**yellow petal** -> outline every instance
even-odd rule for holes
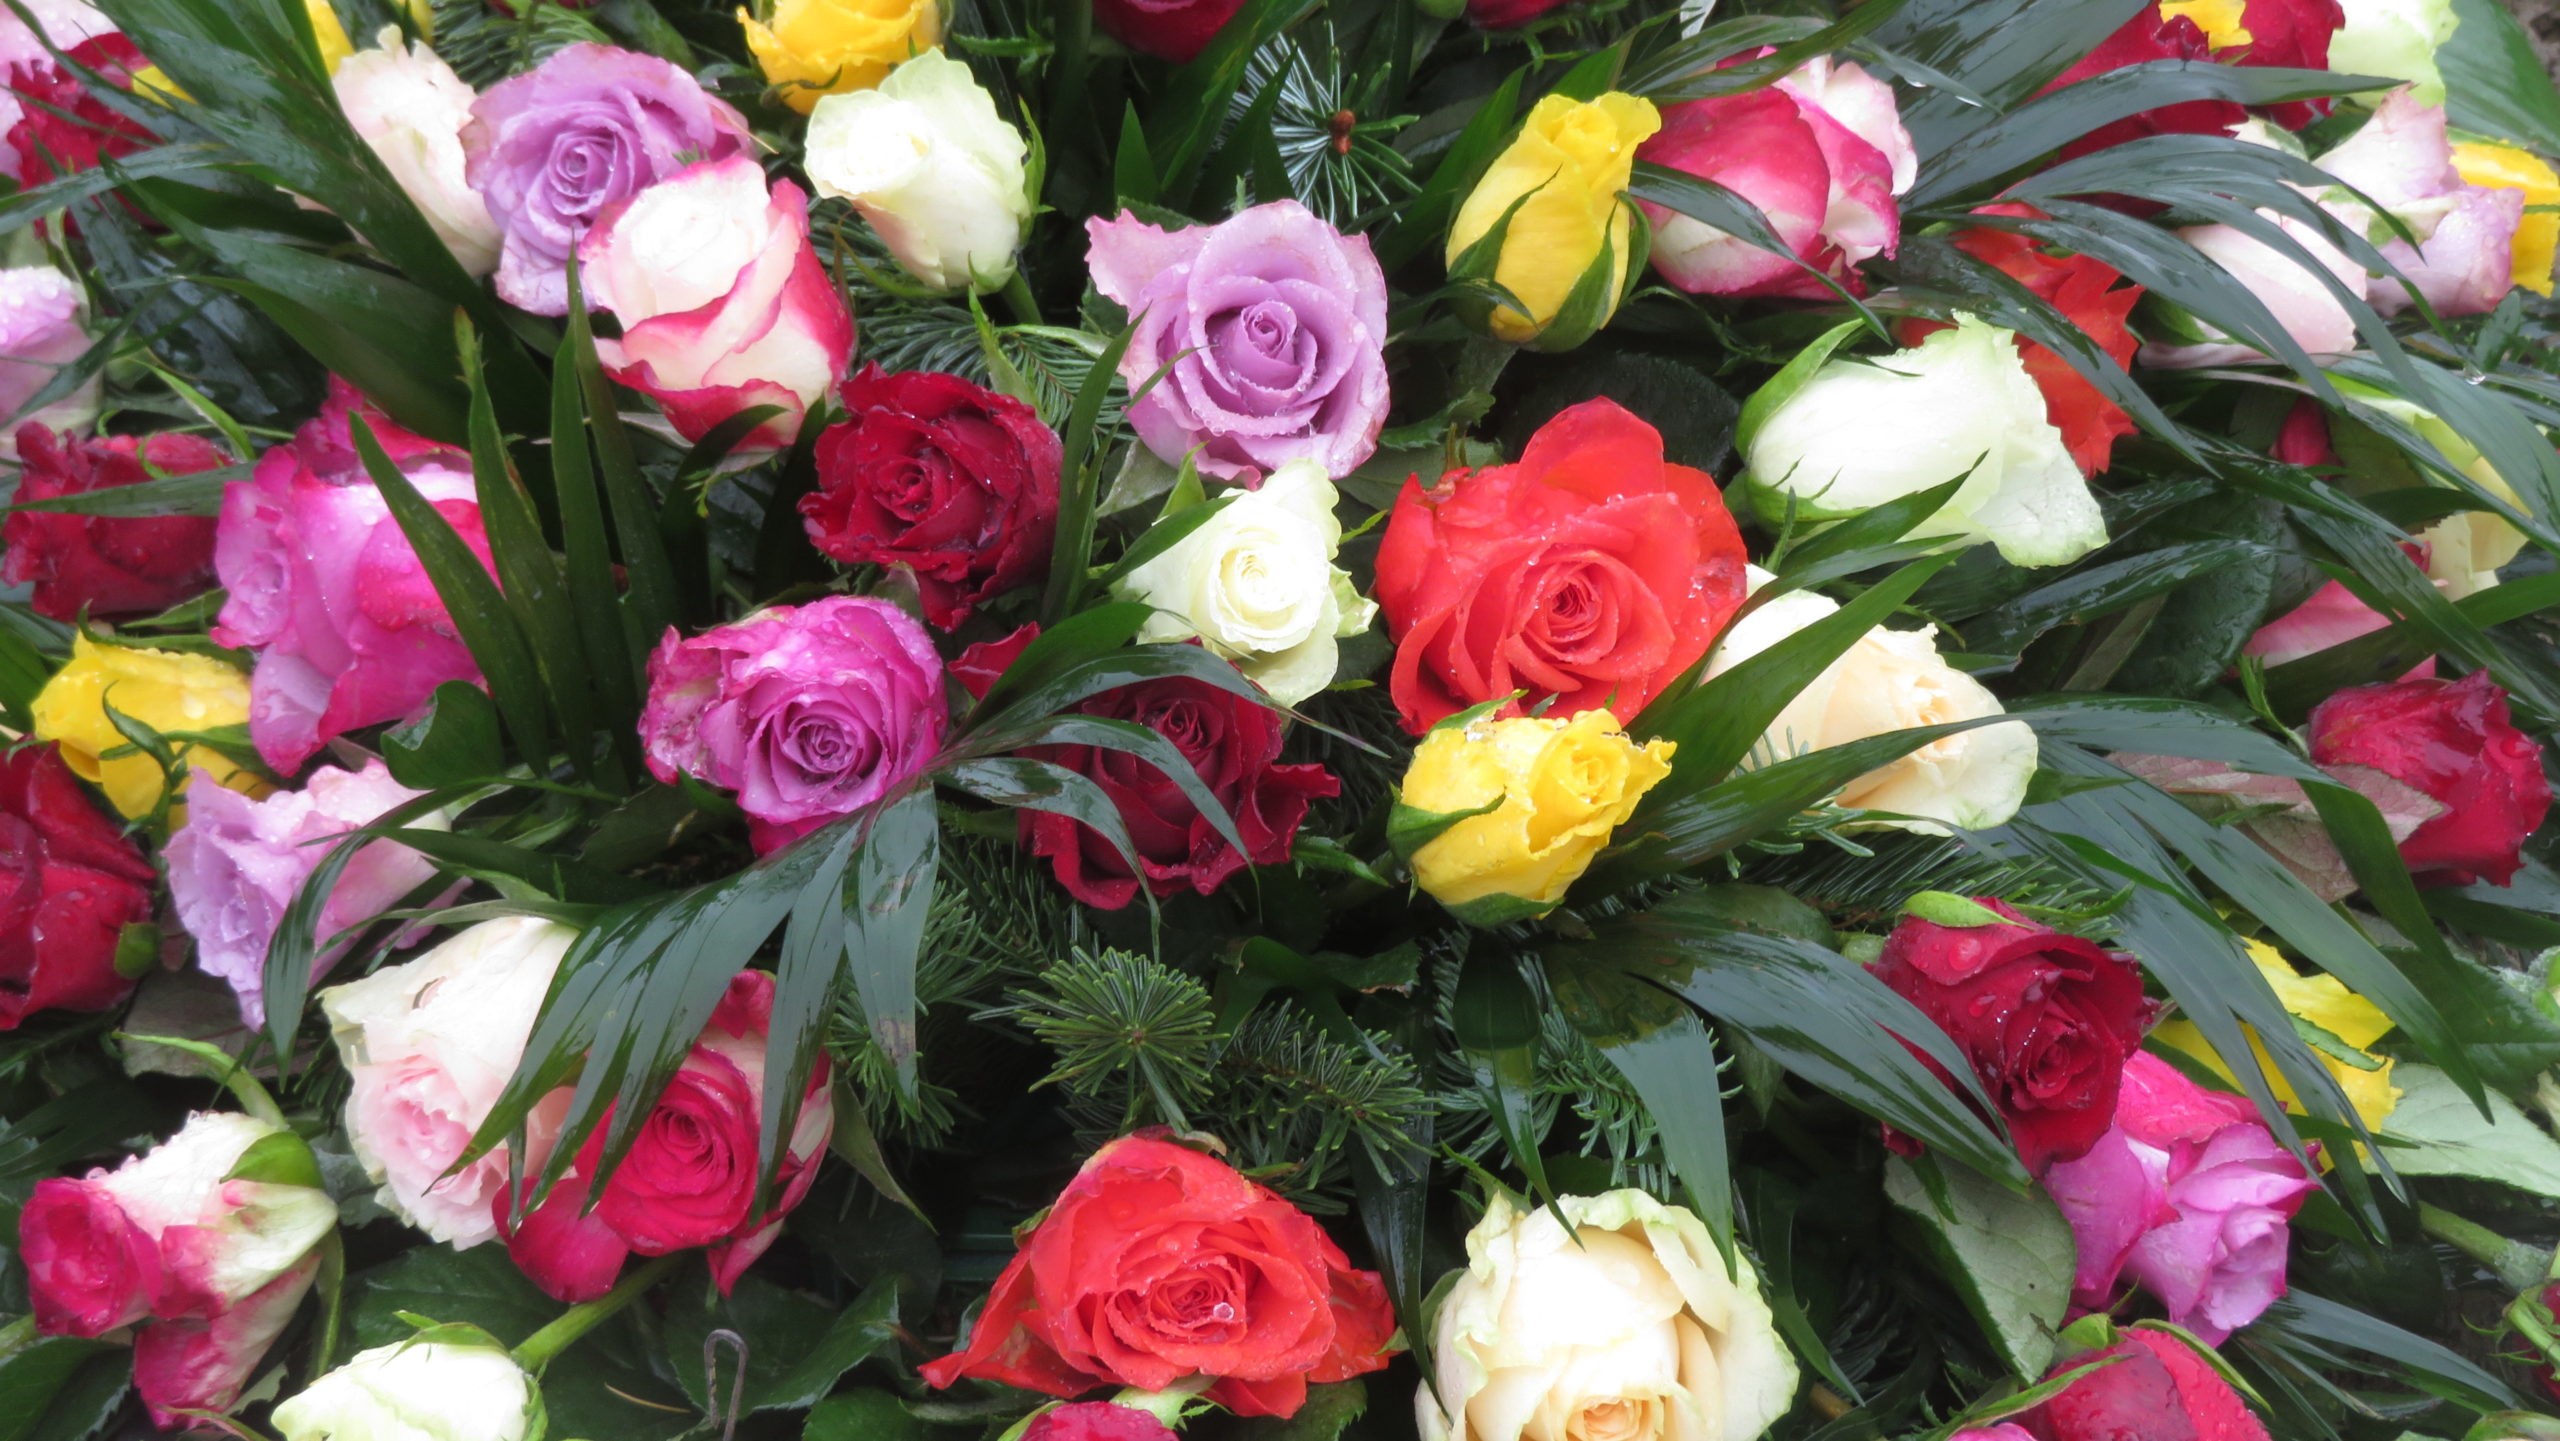
[[[2183,16],[2193,21],[2203,30],[2210,45],[2217,50],[2251,43],[2254,38],[2245,25],[2246,0],[2160,0],[2159,11],[2164,20]]]
[[[31,707],[35,737],[58,742],[64,759],[77,774],[99,785],[112,805],[127,818],[147,817],[159,805],[165,778],[158,761],[132,747],[107,714],[108,707],[161,733],[204,732],[245,723],[249,714],[249,682],[238,670],[210,656],[97,644],[84,634],[75,636],[71,660],[40,690]],[[217,752],[191,742],[172,742],[182,789],[198,771],[211,775],[215,783],[256,795],[267,789],[254,773],[243,770]]]
[[[2519,147],[2493,142],[2461,142],[2452,149],[2456,168],[2464,182],[2476,186],[2523,190],[2528,208],[2513,241],[2512,282],[2546,296],[2552,294],[2555,252],[2560,250],[2560,213],[2535,213],[2535,207],[2560,206],[2560,176],[2548,162]]]

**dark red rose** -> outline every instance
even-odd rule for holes
[[[2163,18],[2156,5],[2147,4],[2127,22],[2038,93],[2045,94],[2074,83],[2148,61],[2161,60],[2212,61],[2215,57],[2203,29],[2187,17]],[[2060,155],[2067,160],[2146,136],[2160,134],[2221,134],[2247,117],[2245,108],[2233,101],[2197,100],[2160,107],[2106,124],[2064,145]]]
[[[1035,1417],[1018,1441],[1177,1441],[1178,1433],[1147,1412],[1106,1402],[1091,1402],[1060,1405]]]
[[[123,157],[155,141],[149,131],[98,102],[78,75],[50,59],[16,68],[5,85],[19,99],[23,116],[7,137],[18,158],[22,185],[30,188],[61,176],[95,169],[101,157]],[[131,76],[151,64],[132,42],[119,33],[93,37],[64,53],[113,85],[130,89]]]
[[[947,666],[947,673],[974,698],[983,698],[994,683],[1021,653],[1041,632],[1041,627],[1033,621],[996,640],[972,644]]]
[[[210,587],[216,521],[210,516],[105,517],[22,510],[0,521],[0,583],[33,585],[32,608],[57,620],[73,620],[84,606],[96,617],[155,614]],[[23,502],[79,495],[152,479],[150,467],[168,476],[195,473],[227,465],[229,457],[206,440],[181,434],[82,439],[60,435],[41,423],[22,426],[17,437],[23,467],[16,499]]]
[[[2317,402],[2304,398],[2296,401],[2288,412],[2271,449],[2271,457],[2285,464],[2309,467],[2333,467],[2341,463],[2332,443],[2324,413]]]
[[[2215,60],[2232,65],[2327,70],[2332,39],[2346,21],[2340,0],[2247,0],[2241,22],[2249,39],[2216,49]],[[2277,124],[2296,131],[2331,113],[2335,100],[2324,98],[2281,103],[2263,108],[2263,113]]]
[[[1468,0],[1466,14],[1469,21],[1480,27],[1490,29],[1509,29],[1524,26],[1567,4],[1571,0]]]
[[[1110,35],[1139,52],[1177,63],[1192,61],[1243,5],[1243,0],[1093,0],[1093,18]]]
[[[115,822],[99,809],[52,745],[43,744],[0,755],[0,1030],[15,1029],[27,1015],[50,1008],[96,1012],[117,1005],[133,986],[114,965],[123,927],[149,919],[155,871]]]
[[[840,562],[909,566],[915,574],[928,620],[946,631],[964,622],[975,605],[1046,573],[1059,501],[1060,441],[1029,406],[950,375],[927,372],[885,373],[875,362],[843,385],[848,420],[827,428],[815,446],[819,488],[799,502],[806,530],[818,549]]]
[[[2221,1374],[2190,1345],[2163,1332],[2135,1327],[2120,1333],[2121,1339],[2103,1351],[2069,1358],[2053,1367],[2056,1374],[2104,1356],[2123,1357],[2088,1374],[2060,1395],[2016,1419],[2040,1441],[2268,1441],[2268,1431]]]
[[[2114,1117],[2121,1073],[2153,1014],[2136,964],[2089,942],[2029,921],[2002,901],[1982,897],[1979,902],[2012,923],[1957,928],[1907,916],[1893,931],[1872,971],[1938,1025],[1964,1053],[2009,1125],[2021,1157],[2031,1172],[2083,1156],[2102,1137]]]
[[[2505,692],[2481,671],[2455,681],[2421,678],[2343,690],[2316,707],[2310,718],[2311,759],[2321,766],[2368,766],[2424,793],[2445,808],[2400,842],[2401,857],[2423,885],[2462,885],[2483,878],[2505,886],[2522,863],[2521,845],[2546,818],[2552,800],[2538,745],[2512,724]]]
[[[963,1349],[921,1368],[929,1384],[946,1388],[965,1375],[1069,1398],[1108,1384],[1158,1392],[1195,1377],[1217,1378],[1204,1396],[1241,1415],[1291,1416],[1303,1405],[1308,1384],[1336,1382],[1383,1368],[1396,1323],[1379,1276],[1352,1268],[1336,1243],[1306,1214],[1218,1160],[1169,1141],[1138,1134],[1105,1144],[1071,1181],[998,1278]]]

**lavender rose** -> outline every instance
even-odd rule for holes
[[[1169,232],[1129,217],[1088,220],[1089,266],[1098,290],[1130,311],[1138,326],[1119,371],[1132,387],[1142,385],[1178,354],[1170,374],[1131,412],[1138,434],[1159,457],[1176,464],[1193,451],[1202,474],[1251,487],[1287,461],[1309,458],[1339,479],[1372,455],[1390,403],[1382,349],[1387,333],[1387,296],[1382,271],[1365,237],[1346,237],[1294,200],[1252,207],[1220,224]]]
[[[536,314],[565,315],[567,261],[588,227],[608,208],[694,162],[752,152],[745,119],[679,68],[655,57],[590,42],[563,47],[531,72],[504,81],[477,98],[462,134],[467,180],[480,194],[504,238],[495,284],[501,298]]]
[[[60,270],[41,265],[0,270],[0,423],[0,458],[16,459],[15,433],[21,422],[41,422],[63,431],[85,428],[98,414],[98,381],[93,378],[43,408],[21,415],[64,367],[79,359],[92,344],[82,322],[86,306],[80,287]]]
[[[946,725],[942,664],[922,626],[888,601],[833,595],[801,606],[777,606],[688,640],[670,630],[649,664],[650,688],[639,727],[652,773],[667,783],[686,773],[736,793],[760,852],[768,852],[877,800],[920,772],[938,750]]]

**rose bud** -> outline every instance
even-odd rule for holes
[[[1093,17],[1105,32],[1136,51],[1175,63],[1186,63],[1195,58],[1242,6],[1245,0],[1093,0]]]
[[[1884,359],[1829,357],[1808,374],[1783,375],[1755,398],[1739,437],[1754,505],[1764,517],[1819,521],[1843,518],[1960,477],[1967,481],[1938,512],[1911,531],[1915,537],[1949,536],[1992,545],[2014,566],[2066,565],[2107,542],[2103,516],[2010,332],[1964,313],[1954,325]]]
[[[2522,863],[2521,845],[2545,820],[2552,800],[2538,745],[2511,722],[2505,691],[2480,671],[2457,680],[2408,680],[2341,691],[2313,710],[2309,726],[2311,760],[2320,766],[2368,766],[2426,794],[2444,807],[2400,844],[2401,858],[2425,885],[2508,884]]]
[[[0,584],[32,584],[31,607],[42,615],[71,622],[84,610],[96,618],[155,614],[201,593],[213,584],[214,520],[199,516],[95,516],[61,512],[13,511],[0,521]],[[194,436],[169,431],[143,439],[129,436],[86,438],[59,434],[41,423],[30,423],[16,432],[21,468],[16,503],[61,499],[146,482],[156,474],[183,475],[218,468],[230,460],[218,447]]]
[[[945,27],[941,0],[758,0],[753,15],[743,6],[737,12],[749,50],[782,101],[805,116],[828,94],[856,91],[879,85],[895,65],[939,44]]]
[[[1692,293],[1829,299],[1833,293],[1808,267],[1863,294],[1866,285],[1855,267],[1869,257],[1894,255],[1899,241],[1898,197],[1916,179],[1917,155],[1889,87],[1857,65],[1819,56],[1763,89],[1675,104],[1662,111],[1662,130],[1641,145],[1637,157],[1720,184],[1756,204],[1795,255],[1794,261],[1668,208],[1644,201],[1643,208],[1654,228],[1652,263],[1671,284]]]
[[[34,737],[60,743],[60,756],[74,773],[98,786],[118,812],[132,820],[150,816],[161,803],[164,788],[173,785],[181,796],[201,777],[208,786],[227,786],[251,795],[265,794],[265,783],[209,747],[191,741],[169,740],[177,764],[165,773],[159,761],[137,749],[106,712],[110,698],[116,712],[161,733],[214,731],[253,719],[250,681],[215,656],[96,643],[84,632],[73,635],[71,657],[37,694],[31,706]],[[184,808],[172,806],[170,825],[183,824]]]
[[[1096,289],[1128,310],[1136,327],[1119,372],[1134,392],[1170,365],[1170,372],[1130,409],[1131,424],[1156,456],[1174,466],[1190,460],[1204,476],[1249,487],[1291,460],[1314,460],[1329,479],[1349,474],[1372,455],[1388,411],[1388,379],[1382,353],[1389,327],[1385,278],[1366,237],[1346,236],[1294,200],[1251,207],[1223,223],[1168,231],[1130,216],[1087,221],[1088,259]]]
[[[2319,167],[2385,211],[2391,220],[2374,217],[2364,231],[2401,275],[2367,277],[2365,296],[2382,313],[2393,314],[2408,307],[2413,289],[2442,315],[2481,314],[2493,309],[2513,286],[2513,251],[2528,196],[2521,190],[2468,184],[2456,166],[2442,106],[2420,105],[2406,88],[2392,93],[2354,135],[2318,158]],[[2363,202],[2340,198],[2330,202],[2352,218],[2364,215]],[[2399,237],[2401,227],[2417,237],[2417,244]]]
[[[1036,1414],[1017,1441],[1175,1441],[1178,1433],[1153,1414],[1126,1406],[1103,1402],[1061,1404]]]
[[[2181,228],[2176,234],[2265,305],[2284,333],[2311,355],[2341,354],[2356,349],[2359,337],[2354,318],[2321,274],[2233,225],[2213,224]],[[2145,343],[2138,355],[2144,365],[2163,368],[2199,368],[2252,362],[2262,358],[2260,351],[2176,306],[2157,300],[2149,312],[2163,338]],[[2295,217],[2260,210],[2259,217],[2275,225],[2353,296],[2366,291],[2366,271],[2315,228]]]
[[[2214,1345],[2261,1314],[2284,1293],[2290,1219],[2316,1184],[2296,1157],[2277,1142],[2246,1098],[2202,1089],[2165,1061],[2138,1051],[2125,1061],[2113,1125],[2084,1156],[2055,1165],[2044,1177],[2045,1186],[2073,1228],[2078,1258],[2072,1300],[2090,1311],[2110,1307],[2119,1278],[2131,1278],[2163,1303],[2169,1319]]]
[[[2438,51],[2453,35],[2459,22],[2454,0],[2343,0],[2343,23],[2329,39],[2327,67],[2340,73],[2389,78],[2411,83],[2420,104],[2442,105],[2446,89],[2438,64]]]
[[[598,356],[613,379],[655,399],[679,434],[696,441],[744,409],[773,405],[781,410],[740,443],[748,447],[781,447],[798,435],[807,410],[843,378],[854,342],[854,319],[811,245],[804,193],[787,181],[768,186],[759,161],[744,154],[692,166],[605,213],[578,248],[591,302],[612,311],[623,327],[621,337],[597,341]]]
[[[1308,1385],[1341,1382],[1385,1367],[1396,1323],[1379,1276],[1351,1268],[1341,1250],[1309,1216],[1222,1162],[1166,1140],[1133,1135],[1103,1145],[1061,1193],[997,1280],[962,1349],[922,1367],[927,1383],[944,1389],[964,1376],[1070,1398],[1108,1384],[1157,1393],[1198,1378],[1212,1378],[1204,1397],[1242,1416],[1291,1417],[1305,1402]]]
[[[1424,737],[1402,782],[1389,832],[1430,837],[1406,854],[1417,884],[1462,919],[1490,926],[1543,913],[1558,904],[1652,787],[1668,776],[1674,745],[1659,739],[1639,745],[1626,736],[1610,711],[1590,709],[1571,716],[1443,721]]]
[[[737,794],[760,852],[768,852],[889,795],[935,759],[947,723],[942,664],[924,627],[886,600],[831,595],[800,606],[774,606],[687,640],[671,628],[650,660],[648,698],[639,727],[651,772],[670,785],[686,774]],[[784,670],[799,679],[787,686],[772,685],[770,676]]]
[[[149,922],[156,874],[118,824],[100,811],[53,746],[28,746],[0,753],[0,1031],[13,1030],[29,1015],[45,1010],[101,1011],[117,1005],[133,986],[116,968],[124,928]]]
[[[2160,1331],[2137,1327],[2118,1332],[2119,1340],[2103,1350],[2058,1360],[2048,1378],[2105,1358],[2119,1358],[2082,1376],[2062,1393],[2022,1417],[2027,1430],[2046,1441],[2121,1441],[2132,1437],[2205,1441],[2269,1441],[2267,1430],[2217,1368],[2183,1340]]]
[[[1540,1441],[1549,1437],[1757,1437],[1792,1407],[1798,1376],[1749,1258],[1738,1251],[1726,1258],[1695,1214],[1630,1188],[1595,1197],[1561,1195],[1543,1207],[1523,1209],[1498,1192],[1466,1239],[1468,1265],[1440,1303],[1431,1357],[1437,1384],[1419,1389],[1414,1404],[1423,1441]]]
[[[443,59],[424,45],[409,46],[395,27],[385,26],[372,49],[354,53],[336,69],[332,82],[341,110],[464,269],[474,277],[489,275],[499,264],[502,237],[483,197],[468,182],[461,136],[478,95]]]
[[[1587,103],[1554,93],[1539,100],[1510,144],[1493,162],[1458,211],[1445,253],[1452,282],[1491,281],[1520,305],[1479,302],[1480,326],[1497,339],[1550,351],[1571,350],[1607,324],[1625,294],[1628,276],[1644,257],[1636,252],[1633,205],[1625,198],[1639,146],[1663,127],[1660,114],[1648,100],[1613,91]]]
[[[848,201],[870,222],[901,267],[922,284],[937,291],[1000,290],[1015,273],[1015,254],[1035,207],[1026,169],[1028,145],[1021,132],[1004,121],[991,94],[975,80],[968,66],[933,49],[899,66],[878,88],[824,97],[809,117],[803,164],[816,195]]]
[[[79,284],[58,270],[42,265],[0,269],[0,417],[18,416],[23,424],[42,424],[55,431],[75,431],[87,427],[98,415],[99,381],[94,375],[60,398],[22,416],[36,396],[54,383],[61,369],[79,360],[92,346],[84,324],[87,303]],[[17,458],[14,432],[0,446],[0,458]]]
[[[1466,0],[1465,11],[1468,20],[1482,29],[1515,29],[1525,26],[1575,0]]]
[[[417,1338],[361,1352],[276,1407],[272,1423],[284,1441],[522,1441],[539,1432],[540,1401],[534,1382],[496,1339],[465,1326],[438,1326]]]

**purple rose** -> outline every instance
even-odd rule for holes
[[[1138,326],[1119,371],[1134,389],[1178,355],[1170,373],[1130,412],[1139,435],[1158,456],[1175,465],[1193,451],[1202,474],[1251,487],[1284,462],[1309,458],[1340,479],[1372,455],[1390,403],[1382,349],[1388,330],[1384,275],[1365,237],[1346,237],[1294,200],[1247,209],[1223,223],[1168,232],[1130,217],[1088,220],[1089,268],[1099,291],[1128,310]]]
[[[579,240],[605,210],[692,163],[752,152],[747,124],[734,108],[709,94],[684,70],[654,57],[592,42],[563,47],[532,71],[497,84],[477,99],[462,134],[468,183],[480,193],[504,238],[495,286],[502,299],[539,315],[567,313],[566,266]]]
[[[299,791],[278,791],[261,800],[210,784],[190,788],[187,821],[172,838],[166,850],[172,898],[180,921],[196,942],[199,967],[234,988],[244,1019],[253,1027],[264,1023],[263,972],[269,942],[296,892],[332,849],[320,842],[365,825],[421,794],[396,783],[378,758],[356,772],[325,766]],[[390,841],[375,841],[361,848],[345,867],[322,910],[317,930],[323,942],[393,906],[434,875],[433,865],[416,851]],[[345,948],[337,944],[322,953],[314,975],[324,974]]]
[[[942,664],[922,626],[889,601],[833,595],[801,606],[777,606],[687,640],[670,630],[649,664],[650,687],[640,729],[652,773],[669,784],[685,773],[736,793],[760,852],[768,852],[881,798],[925,768],[940,746],[947,720]]]

